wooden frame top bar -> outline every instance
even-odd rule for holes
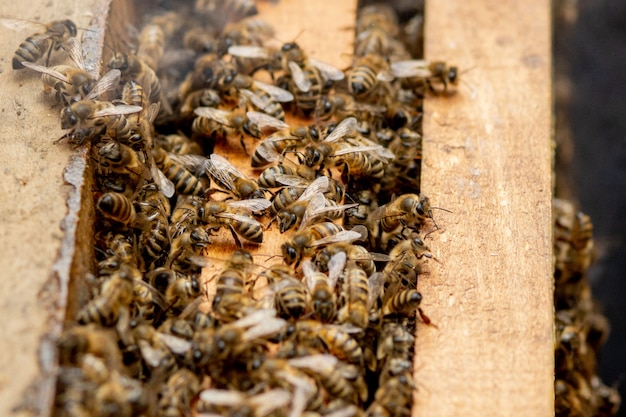
[[[445,60],[459,66],[461,82],[456,95],[425,100],[425,108],[422,192],[429,196],[433,204],[453,212],[435,210],[435,217],[441,229],[429,236],[429,244],[440,263],[430,262],[430,273],[422,278],[419,288],[423,295],[422,307],[438,327],[419,325],[416,346],[416,379],[418,386],[414,416],[526,416],[541,417],[554,415],[553,375],[554,371],[552,254],[551,245],[551,130],[551,95],[550,2],[542,0],[494,2],[475,0],[439,0],[427,2],[425,43],[426,59]]]

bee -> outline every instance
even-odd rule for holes
[[[384,87],[380,83],[393,81],[394,78],[390,71],[389,64],[386,59],[379,55],[369,54],[357,59],[348,77],[348,83],[349,91],[357,98],[361,98],[372,97],[373,93]]]
[[[142,27],[139,37],[139,47],[137,51],[137,58],[154,71],[158,71],[160,62],[164,54],[166,39],[166,35],[162,26],[154,23],[148,23]],[[173,16],[179,16],[173,13],[172,13]]]
[[[16,51],[12,60],[12,66],[14,70],[24,69],[23,62],[35,63],[46,55],[48,61],[53,50],[59,50],[67,40],[77,35],[77,27],[70,19],[53,21],[46,24],[37,23],[18,19],[8,19],[4,18],[0,20],[2,24],[11,29],[16,30],[21,30],[32,25],[38,25],[46,30],[41,33],[35,33],[29,36],[21,43]]]
[[[411,415],[411,410],[412,396],[416,387],[412,377],[404,373],[388,380],[376,390],[375,399],[370,405],[366,411],[366,416],[373,417],[385,417],[389,416],[408,417]]]
[[[239,88],[239,96],[245,98],[245,100],[253,105],[257,110],[266,114],[276,119],[283,121],[285,120],[285,113],[281,103],[293,101],[294,97],[290,92],[281,88],[268,84],[262,83],[258,81],[254,81],[248,88]]]
[[[332,397],[347,401],[351,403],[359,403],[360,399],[357,392],[346,376],[347,373],[351,377],[358,373],[358,369],[350,365],[342,367],[336,356],[326,354],[313,355],[305,356],[288,360],[289,365],[306,373],[318,380],[325,389]],[[367,399],[367,388],[365,391],[365,398],[363,401]]]
[[[112,192],[108,192],[99,197],[95,207],[105,219],[118,223],[125,227],[129,226],[133,227],[138,225],[139,221],[136,211],[132,202],[123,194]]]
[[[200,210],[199,215],[202,222],[207,225],[209,229],[215,230],[224,227],[229,228],[236,243],[239,247],[243,247],[238,237],[239,235],[248,241],[255,243],[262,243],[263,239],[263,227],[250,213],[254,211],[257,212],[265,210],[271,204],[268,200],[262,199],[248,199],[250,200],[230,201],[209,201]]]
[[[111,69],[116,69],[120,71],[121,75],[121,82],[125,83],[133,81],[141,85],[147,93],[150,103],[161,103],[161,105],[166,106],[168,102],[162,99],[162,91],[160,82],[154,70],[148,65],[135,55],[120,54],[115,56],[109,61],[108,66]]]
[[[101,290],[100,295],[91,301],[80,310],[77,317],[78,322],[82,324],[93,323],[99,324],[106,327],[114,325],[117,321],[121,309],[128,309],[133,299],[133,281],[139,272],[134,268],[123,263],[118,271],[114,272],[108,280],[103,283]]]
[[[163,149],[168,152],[179,155],[199,155],[202,153],[202,149],[199,144],[191,140],[180,132],[176,134],[160,135],[155,138],[155,146]]]
[[[195,227],[199,224],[200,220],[198,212],[203,203],[202,199],[189,195],[183,195],[178,198],[170,219],[170,233],[173,238]]]
[[[182,417],[192,414],[191,406],[194,399],[201,389],[201,382],[198,376],[188,369],[182,368],[174,372],[160,390],[154,416],[171,417]]]
[[[159,332],[151,325],[145,324],[140,324],[132,329],[132,337],[138,348],[143,361],[152,372],[158,372],[159,376],[166,378],[177,371],[178,367],[177,360],[177,356],[182,357],[187,354],[191,347],[191,342],[182,338]]]
[[[289,90],[294,94],[295,108],[305,117],[309,117],[314,114],[320,114],[320,109],[323,87],[324,89],[324,80],[319,70],[313,66],[306,66],[302,68],[293,61],[289,61],[290,76],[288,78],[288,82]]]
[[[423,318],[424,316],[419,307],[422,298],[421,293],[414,289],[404,289],[388,298],[384,303],[382,309],[383,316],[396,315],[400,315],[407,316],[412,314],[417,310]],[[430,320],[425,320],[425,322],[430,323]]]
[[[313,203],[314,197],[321,196],[321,206],[324,207],[326,201],[322,193],[328,189],[329,183],[328,177],[324,176],[320,176],[308,185],[302,192],[296,201],[286,204],[285,197],[282,192],[277,195],[278,201],[284,208],[278,212],[277,217],[280,230],[283,233],[292,227],[299,226],[305,215]],[[320,203],[317,201],[312,210],[317,210]],[[278,204],[272,205],[274,209],[278,208]]]
[[[217,154],[211,154],[210,159],[206,161],[205,167],[212,180],[225,190],[242,200],[247,199],[264,199],[265,195],[264,191],[260,188],[257,182],[247,177],[225,158]]]
[[[302,258],[313,255],[316,247],[337,242],[348,242],[361,239],[363,235],[354,231],[346,231],[340,226],[330,222],[323,222],[308,227],[293,234],[281,247],[283,257],[288,265],[295,263],[298,264]]]
[[[161,170],[167,179],[173,183],[177,192],[184,195],[194,195],[198,196],[204,194],[205,190],[205,185],[201,180],[184,166],[179,162],[187,160],[183,156],[171,154],[161,148],[153,148],[152,153],[156,166]]]
[[[411,226],[416,224],[418,227],[424,224],[427,218],[433,219],[432,208],[428,197],[415,194],[404,194],[397,197],[391,202],[380,207],[373,212],[371,216],[372,220],[380,220],[380,226],[384,232],[392,232],[400,226]]]
[[[316,176],[315,172],[304,169],[298,169],[299,175],[287,175],[279,174],[275,176],[275,181],[284,186],[273,198],[271,208],[272,212],[277,213],[288,211],[288,207],[293,206],[301,198],[300,202],[294,207],[296,211],[301,212],[300,216],[304,214],[304,202],[315,196],[314,190],[319,189],[326,189],[323,196],[327,199],[322,202],[330,206],[331,202],[342,201],[344,194],[344,189],[342,184],[338,181],[324,175]],[[299,217],[291,217],[291,213],[286,213],[287,217],[286,220],[293,221],[301,219]],[[321,202],[312,208],[316,210],[321,209]],[[302,196],[309,189],[308,195]],[[310,211],[309,218],[313,217]],[[306,174],[306,178],[301,176]]]
[[[197,90],[193,91],[186,95],[184,100],[180,107],[180,111],[181,119],[186,120],[194,116],[195,115],[194,111],[196,108],[203,107],[217,108],[222,102],[222,100],[219,94],[216,90],[209,88],[202,88]]]
[[[243,136],[248,135],[259,139],[265,129],[275,130],[287,127],[285,123],[264,113],[254,112],[245,112],[236,110],[231,112],[210,107],[198,107],[193,111],[197,115],[192,124],[192,131],[197,135],[205,136],[215,140],[226,140],[228,137],[240,135],[242,139],[241,144],[245,151],[245,145],[243,141]]]
[[[313,320],[300,320],[295,324],[296,331],[294,336],[300,343],[326,352],[335,356],[340,360],[359,366],[362,366],[364,362],[362,348],[350,332],[353,331],[341,326],[321,323]]]
[[[125,115],[141,112],[142,107],[138,106],[118,105],[108,102],[89,100],[82,100],[65,107],[61,112],[61,128],[72,132],[65,135],[72,141],[80,145],[82,145],[86,140],[95,138],[100,134],[110,125],[114,125],[121,118]]]
[[[433,258],[428,247],[419,236],[413,234],[407,237],[402,236],[400,241],[393,247],[389,253],[390,261],[383,270],[385,277],[385,285],[404,288],[416,288],[419,274],[422,272],[422,266],[424,258]]]
[[[278,313],[281,317],[298,319],[304,314],[307,307],[307,294],[306,289],[300,280],[295,277],[293,271],[289,266],[280,265],[274,265],[267,269],[263,274],[267,279],[268,283],[274,294],[274,298]]]
[[[249,275],[253,265],[253,259],[249,252],[239,249],[231,254],[224,264],[222,269],[217,278],[216,289],[216,293],[212,303],[212,310],[221,316],[230,316],[230,310],[237,311],[239,307],[238,305],[243,297],[245,286],[250,277]]]
[[[150,228],[142,231],[139,240],[139,245],[146,270],[150,270],[161,264],[166,257],[171,245],[171,239],[169,231],[169,224],[168,217],[161,214],[156,216],[150,223]]]
[[[321,98],[319,115],[322,120],[326,120],[334,117],[340,121],[349,117],[354,117],[358,120],[374,120],[383,116],[388,109],[384,106],[371,104],[357,101],[352,95],[341,93],[332,93],[334,94],[325,95]]]
[[[327,276],[316,269],[310,260],[305,260],[302,265],[302,269],[311,297],[313,310],[317,318],[324,323],[330,323],[334,319],[336,312],[336,301],[335,288],[338,280],[342,273],[345,262],[345,254],[341,253],[334,256],[329,262],[329,274]]]
[[[364,270],[357,265],[355,261],[351,261],[346,263],[345,276],[341,293],[340,300],[341,307],[338,312],[338,321],[341,323],[348,323],[361,328],[367,328],[369,321],[369,311],[376,297],[372,297],[368,277]],[[374,274],[374,276],[380,283],[371,285],[374,287],[382,289],[383,274]]]
[[[450,86],[456,86],[459,81],[458,67],[454,66],[450,66],[446,63],[442,61],[410,60],[393,62],[390,66],[391,71],[395,77],[403,79],[403,87],[410,89],[424,86],[434,93],[441,92],[447,92]]]
[[[171,246],[165,265],[180,273],[187,274],[197,272],[199,273],[203,262],[198,258],[201,252],[210,242],[210,238],[207,232],[202,227],[195,227],[178,234],[172,239]]]
[[[255,15],[258,13],[255,2],[251,0],[195,0],[194,11],[206,17],[220,29],[230,22],[236,22],[247,17]]]
[[[141,180],[148,180],[152,178],[150,171],[146,165],[145,161],[141,159],[139,154],[130,147],[114,140],[99,143],[96,147],[99,156],[98,161],[102,170],[123,174],[131,180],[134,185],[139,185]]]
[[[197,409],[200,414],[207,413],[216,415],[237,416],[253,416],[264,417],[279,412],[283,409],[286,411],[292,399],[292,393],[283,388],[275,388],[252,396],[248,396],[238,391],[234,391],[214,389],[208,389],[201,392]]]
[[[252,156],[251,161],[251,166],[255,168],[262,168],[274,162],[281,160],[285,152],[292,151],[310,142],[319,140],[319,131],[315,128],[311,128],[303,126],[299,126],[293,128],[289,127],[278,131],[270,135],[260,142]]]

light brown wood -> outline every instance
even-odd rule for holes
[[[423,295],[423,308],[438,328],[419,325],[415,365],[418,388],[414,416],[444,417],[459,416],[550,416],[554,415],[553,374],[554,370],[551,229],[551,87],[550,2],[533,0],[522,2],[488,2],[477,0],[439,0],[427,2],[426,19],[426,59],[446,60],[460,67],[462,81],[457,95],[426,100],[425,108],[422,192],[430,197],[433,204],[453,212],[434,211],[441,231],[432,234],[428,243],[441,263],[430,262],[430,274],[422,278],[419,288]]]
[[[89,166],[85,148],[73,149],[64,142],[52,143],[65,133],[60,127],[60,107],[44,95],[40,76],[29,70],[13,71],[11,61],[18,45],[32,33],[40,32],[43,28],[36,26],[17,32],[0,25],[3,41],[0,47],[0,83],[2,87],[2,108],[0,112],[0,159],[4,176],[0,190],[0,220],[2,235],[0,242],[2,278],[0,282],[0,312],[4,318],[0,326],[0,352],[0,415],[9,415],[15,407],[19,410],[13,415],[49,415],[54,397],[56,378],[56,341],[62,330],[68,305],[76,305],[87,296],[87,286],[77,283],[91,267],[92,257],[90,250],[92,207]],[[19,3],[1,2],[0,16],[46,23],[53,20],[69,18],[79,26],[79,38],[86,34],[92,41],[84,44],[85,60],[89,70],[97,71],[111,0],[53,0],[43,4],[39,1],[27,0]]]

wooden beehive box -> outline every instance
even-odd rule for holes
[[[553,375],[554,365],[551,230],[551,104],[550,3],[546,1],[488,2],[477,0],[440,0],[427,2],[425,58],[450,61],[467,70],[457,96],[429,98],[425,104],[422,191],[437,205],[453,212],[437,215],[440,231],[431,235],[429,244],[440,263],[430,262],[430,274],[419,283],[424,298],[423,307],[438,327],[418,327],[415,367],[417,384],[415,416],[553,416]],[[85,152],[51,143],[63,134],[59,126],[58,110],[42,98],[37,76],[11,71],[11,54],[27,34],[2,29],[4,42],[0,45],[0,84],[3,88],[0,115],[1,165],[0,244],[0,311],[4,319],[0,325],[0,414],[7,415],[22,402],[46,416],[54,394],[55,359],[52,347],[62,328],[67,305],[81,299],[80,284],[75,289],[69,282],[70,273],[82,275],[90,265],[80,253],[89,243],[89,219],[81,215],[81,187],[91,187],[83,178]],[[316,1],[282,0],[278,3],[260,2],[262,15],[277,26],[281,40],[290,40],[304,30],[298,41],[316,57],[346,67],[349,58],[356,5],[354,0]],[[101,40],[105,30],[124,31],[123,20],[132,18],[132,9],[124,0],[52,0],[44,4],[34,0],[24,0],[18,3],[1,2],[0,16],[43,21],[69,17],[84,29],[92,23],[90,37]],[[96,42],[92,48],[94,64],[103,45]],[[63,172],[68,163],[72,168],[64,181]]]

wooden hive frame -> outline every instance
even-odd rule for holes
[[[415,362],[417,384],[415,416],[478,416],[507,415],[540,417],[554,415],[553,372],[554,367],[551,232],[551,102],[550,2],[538,1],[489,3],[479,0],[440,0],[427,2],[425,58],[455,62],[463,72],[459,95],[427,99],[425,107],[422,191],[437,205],[453,212],[436,215],[441,231],[431,234],[429,244],[440,263],[430,262],[430,273],[420,282],[424,308],[438,328],[419,326]],[[90,186],[81,170],[89,166],[84,153],[50,143],[61,135],[57,109],[41,99],[37,77],[10,70],[11,54],[26,34],[7,31],[2,47],[0,80],[4,98],[0,115],[0,159],[3,164],[0,213],[2,228],[0,267],[0,309],[3,315],[0,344],[0,413],[7,416],[27,391],[26,404],[47,416],[53,396],[55,361],[52,347],[64,323],[68,300],[80,300],[80,286],[70,287],[69,274],[82,276],[90,264],[74,253],[88,238],[89,223],[80,210],[89,211],[90,198],[79,198]],[[299,33],[303,23],[308,25],[298,41],[320,59],[345,66],[350,52],[349,27],[354,24],[355,4],[353,0],[305,2],[282,0],[278,5],[262,1],[262,16],[278,25],[281,40],[290,40]],[[116,31],[111,13],[129,5],[125,0],[53,0],[40,8],[37,0],[24,0],[18,4],[0,4],[0,16],[46,21],[56,18],[73,18],[83,29],[95,15],[98,19],[92,35],[97,39],[105,30]],[[75,184],[63,184],[62,173],[72,154]],[[323,14],[312,20],[301,12],[303,7],[317,8]],[[70,214],[63,222],[64,232],[57,228],[66,214],[68,194]],[[102,43],[93,50],[99,54]]]

